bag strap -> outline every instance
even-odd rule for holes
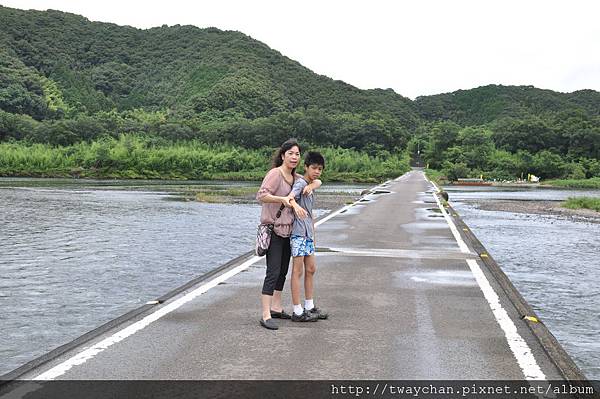
[[[276,219],[280,217],[282,212],[285,207],[285,206],[286,205],[282,204],[276,215],[275,219]]]

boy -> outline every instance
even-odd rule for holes
[[[294,308],[291,320],[300,322],[313,321],[327,318],[328,314],[314,306],[313,296],[314,276],[316,269],[314,238],[314,221],[312,213],[315,197],[310,185],[303,194],[303,191],[308,185],[319,178],[325,166],[324,156],[317,152],[308,152],[305,159],[305,171],[304,176],[297,179],[289,196],[292,206],[296,212],[302,214],[298,208],[302,208],[307,216],[303,218],[296,217],[293,223],[290,241],[293,260],[293,265],[291,281],[292,300]],[[303,309],[300,303],[300,282],[304,270],[305,305]]]

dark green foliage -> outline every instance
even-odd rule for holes
[[[267,117],[283,112],[297,112],[312,107],[331,115],[343,112],[369,116],[378,111],[387,128],[413,129],[419,122],[416,109],[411,101],[389,90],[360,90],[341,82],[317,75],[277,52],[239,32],[223,31],[213,28],[201,29],[190,26],[159,27],[145,30],[93,22],[79,16],[55,11],[24,11],[2,7],[0,11],[0,40],[22,69],[57,82],[67,105],[76,113],[92,113],[115,109],[119,112],[130,109],[168,110],[175,114],[190,116],[201,114],[201,118],[237,119],[241,117],[251,120]],[[7,84],[5,89],[20,102],[2,104],[2,110],[15,113],[26,113],[41,120],[49,117],[40,100],[42,93],[38,83],[25,87],[24,77],[16,76],[21,91]],[[384,136],[393,132],[375,132]]]
[[[39,124],[39,123],[28,115],[14,114],[0,110],[0,142],[6,140],[20,140],[25,138],[32,133]]]
[[[467,176],[470,174],[470,170],[465,163],[461,162],[454,163],[446,161],[443,166],[444,166],[443,170],[444,170],[446,177],[451,181],[455,181],[459,179]]]
[[[17,58],[8,54],[4,49],[0,49],[0,109],[15,114],[26,114],[38,119],[42,119],[51,115],[51,113],[45,100],[43,84],[44,80],[33,68],[28,68]]]
[[[356,149],[373,158],[386,159],[392,154],[420,152],[420,158],[432,168],[444,169],[454,177],[485,175],[490,178],[509,179],[533,173],[544,178],[564,177],[577,178],[600,176],[600,92],[584,90],[566,94],[524,86],[493,85],[410,100],[389,89],[360,90],[348,84],[318,75],[267,46],[239,32],[189,26],[164,26],[145,30],[90,21],[81,16],[55,11],[23,11],[0,6],[0,141],[22,140],[65,147],[81,143],[98,143],[125,135],[141,135],[163,143],[201,142],[211,146],[224,144],[252,149],[271,148],[293,136],[314,146]],[[225,162],[221,166],[237,168]],[[360,172],[347,171],[354,176]]]
[[[417,99],[423,116],[439,120],[423,124],[416,132],[419,138],[426,141],[424,156],[432,168],[443,168],[452,175],[457,175],[452,165],[463,164],[469,169],[457,169],[467,177],[477,177],[481,174],[490,179],[511,180],[533,173],[545,179],[558,177],[581,178],[598,176],[597,163],[600,158],[600,118],[597,113],[600,108],[600,93],[589,90],[566,94],[526,87],[487,86],[471,90]]]
[[[536,115],[541,116],[546,116],[567,110],[580,110],[591,116],[600,114],[600,93],[592,90],[585,90],[567,94],[558,93],[550,90],[544,90],[529,86],[514,86],[488,85],[469,90],[460,90],[456,92],[416,98],[416,103],[422,117],[428,120],[452,120],[463,126],[490,123],[498,119],[507,118],[515,118],[520,119]]]

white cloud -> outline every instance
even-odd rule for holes
[[[600,37],[600,25],[595,21],[600,12],[600,3],[586,0],[559,1],[553,0],[504,1],[456,0],[386,1],[330,0],[324,1],[310,0],[298,1],[266,0],[254,1],[230,0],[191,2],[186,0],[156,1],[125,1],[81,2],[53,0],[1,0],[3,5],[16,8],[57,9],[83,15],[90,19],[145,28],[162,25],[189,24],[201,27],[214,26],[221,29],[241,31],[266,44],[314,71],[362,88],[392,88],[400,94],[411,97],[471,88],[487,84],[525,84],[564,92],[587,88],[600,90],[600,53],[596,50]]]

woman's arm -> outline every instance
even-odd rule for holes
[[[280,183],[280,180],[283,178],[277,168],[275,168],[268,172],[263,181],[257,193],[256,198],[259,202],[264,203],[279,203],[285,205],[286,207],[290,207],[289,199],[285,196],[278,196],[273,194],[277,189]]]
[[[287,207],[291,207],[290,198],[288,197],[275,196],[270,194],[266,194],[260,198],[260,201],[264,203],[280,203],[286,206]]]

